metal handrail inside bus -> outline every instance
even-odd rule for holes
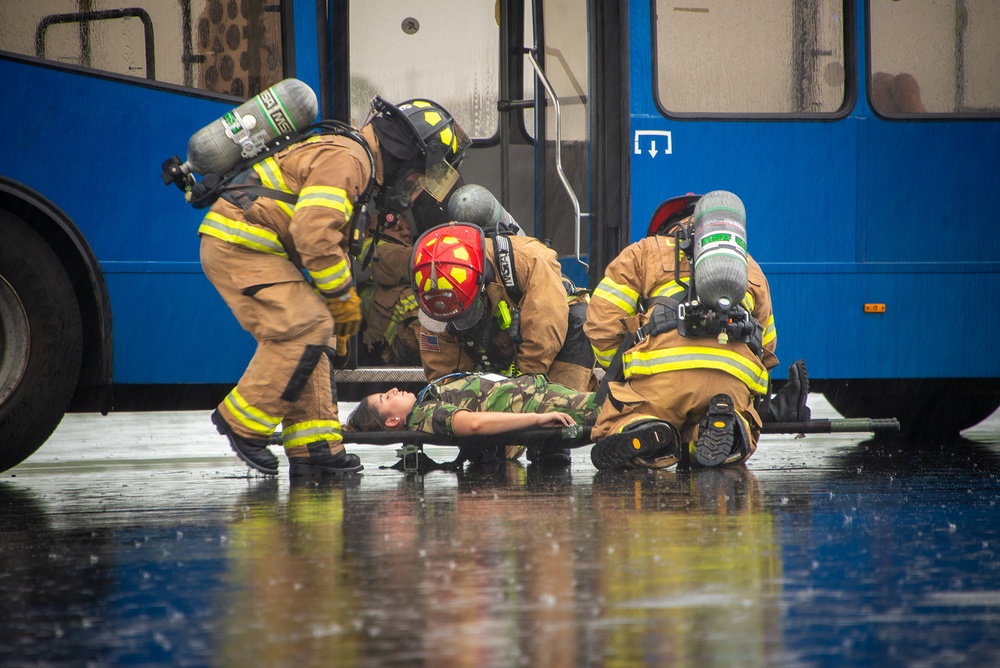
[[[575,260],[589,272],[589,265],[581,259],[580,244],[582,217],[589,217],[590,213],[581,213],[578,199],[562,167],[561,152],[561,112],[559,99],[533,54],[533,49],[526,48],[524,52],[548,95],[552,99],[555,115],[555,147],[557,172],[564,187],[573,204],[575,221]]]

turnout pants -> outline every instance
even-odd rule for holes
[[[303,274],[287,259],[277,255],[253,251],[204,235],[201,242],[201,259],[203,270],[241,325],[257,342],[256,351],[238,384],[217,408],[236,433],[247,438],[268,439],[280,423],[286,455],[290,457],[339,453],[344,450],[330,359],[333,355],[332,318],[324,302],[304,279]],[[227,342],[215,340],[207,345],[225,346]]]
[[[698,436],[698,421],[705,414],[711,399],[718,394],[727,394],[733,399],[735,411],[747,422],[751,443],[750,455],[755,451],[759,438],[761,421],[753,406],[753,396],[743,382],[728,373],[712,369],[693,369],[672,371],[646,376],[634,377],[624,382],[609,383],[609,398],[604,402],[591,435],[596,440],[615,433],[633,423],[648,420],[664,420],[678,429],[682,446],[687,446],[696,441]],[[611,400],[612,396],[622,406],[618,409]]]

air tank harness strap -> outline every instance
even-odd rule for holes
[[[257,197],[263,197],[281,201],[293,205],[297,203],[298,196],[295,194],[264,186],[259,183],[252,166],[233,176],[228,185],[216,187],[220,196],[245,211],[250,209]]]
[[[669,306],[669,302],[676,304],[676,300],[668,298],[652,298],[643,303],[650,305],[648,322],[633,332],[627,330],[596,392],[595,399],[595,404],[599,406],[608,398],[609,383],[613,381],[619,381],[623,379],[623,355],[637,343],[644,341],[647,337],[669,332],[677,327],[676,311],[673,307]],[[622,404],[610,396],[610,400],[617,410],[621,410]]]

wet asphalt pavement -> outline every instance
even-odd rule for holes
[[[362,476],[326,483],[290,484],[284,458],[278,478],[250,475],[209,423],[208,412],[68,416],[51,440],[28,460],[0,477],[0,666],[548,666],[1000,666],[1000,414],[949,443],[881,443],[864,434],[766,435],[747,467],[691,472],[597,473],[586,448],[574,451],[572,466],[553,470],[514,463],[499,471],[433,472],[423,476],[379,468],[397,462],[393,446],[352,446],[366,467]],[[819,395],[811,396],[814,418],[838,417]],[[439,461],[453,458],[455,449],[427,446],[426,452]]]

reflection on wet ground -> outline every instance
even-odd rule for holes
[[[575,451],[571,468],[543,469],[516,463],[497,469],[407,474],[381,468],[396,462],[394,447],[358,447],[365,475],[343,481],[292,485],[287,478],[251,477],[210,430],[205,413],[70,417],[49,444],[0,480],[0,665],[377,666],[767,666],[1000,665],[1000,525],[995,519],[1000,490],[1000,417],[946,444],[883,443],[858,435],[767,436],[747,467],[694,472],[597,473],[586,449]],[[427,448],[440,462],[453,453]]]

